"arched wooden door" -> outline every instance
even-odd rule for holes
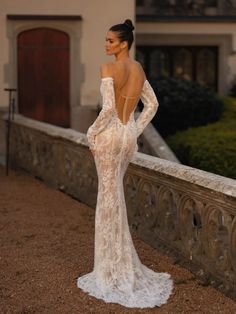
[[[18,95],[19,113],[31,118],[64,127],[70,127],[70,112],[69,89],[69,36],[63,32],[46,28],[40,28],[25,31],[19,34],[18,39]]]

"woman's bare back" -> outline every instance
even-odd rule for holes
[[[116,108],[117,114],[119,118],[124,124],[128,122],[130,115],[135,109],[140,97],[145,79],[146,79],[144,71],[139,63],[130,59],[123,61],[116,61],[108,64],[109,68],[109,73],[111,73],[114,80],[114,87],[116,103]]]

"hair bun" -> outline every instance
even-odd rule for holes
[[[126,19],[124,23],[132,32],[134,29],[134,27],[132,21],[130,19]]]

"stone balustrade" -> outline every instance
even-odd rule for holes
[[[137,152],[129,166],[124,180],[129,222],[131,228],[135,229],[140,237],[156,248],[160,242],[168,247],[171,252],[178,252],[183,260],[187,261],[201,269],[219,283],[232,295],[236,287],[236,181],[231,179]],[[11,128],[11,165],[15,168],[22,168],[34,175],[92,207],[95,207],[97,191],[97,177],[93,157],[88,149],[86,135],[70,129],[65,129],[29,119],[17,114]]]
[[[152,124],[150,122],[144,130],[142,134],[138,139],[138,141],[139,151],[146,154],[164,159],[175,162],[180,163],[180,162],[167,144],[159,133]],[[135,111],[135,115],[136,120],[137,118],[140,113],[141,112]]]

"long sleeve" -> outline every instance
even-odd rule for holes
[[[159,104],[155,94],[149,82],[146,80],[143,87],[140,99],[141,99],[144,105],[144,107],[141,113],[137,119],[136,122],[137,132],[137,136],[138,136],[142,133],[145,128],[155,115],[157,111]]]
[[[89,128],[87,132],[87,137],[90,149],[94,149],[95,147],[95,136],[103,130],[107,126],[111,119],[114,106],[115,106],[115,100],[114,87],[113,78],[110,77],[106,77],[101,79],[101,83],[102,103],[102,109],[94,122]]]

